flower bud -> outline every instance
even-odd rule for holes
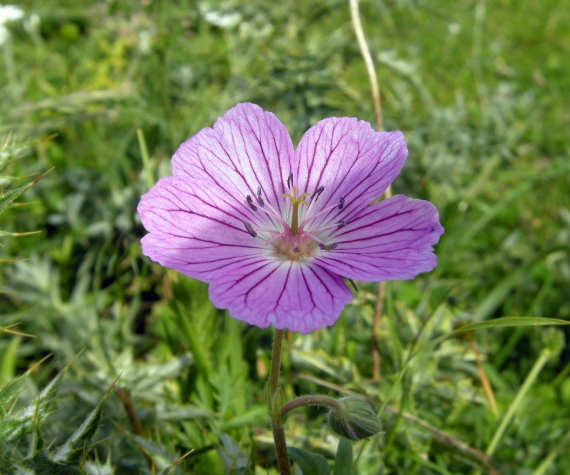
[[[336,400],[342,408],[341,410],[330,408],[328,414],[328,422],[333,431],[346,438],[352,440],[360,440],[371,436],[381,431],[381,423],[372,408],[367,402],[356,396],[349,396]]]

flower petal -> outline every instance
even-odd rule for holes
[[[274,114],[265,111],[256,105],[248,103],[239,103],[216,121],[213,128],[204,128],[181,145],[171,160],[174,176],[187,176],[214,184],[224,189],[238,201],[243,201],[248,193],[254,198],[260,185],[264,197],[283,214],[285,201],[282,196],[286,191],[286,184],[294,155],[292,142],[286,129]]]
[[[338,247],[330,252],[323,251],[314,259],[326,269],[347,278],[364,281],[403,280],[414,278],[418,273],[431,271],[436,265],[436,258],[432,246],[437,243],[444,230],[440,224],[437,210],[430,202],[407,198],[401,194],[365,208],[343,228],[336,229],[331,235],[330,240],[337,243]]]
[[[138,210],[142,223],[149,233],[142,240],[143,254],[165,266],[173,268],[185,274],[208,282],[213,274],[230,263],[239,262],[246,256],[259,255],[268,253],[261,239],[252,237],[244,227],[243,221],[253,214],[245,204],[232,202],[225,192],[214,187],[208,187],[188,177],[167,177],[159,180],[141,199]]]
[[[352,294],[340,277],[327,271],[320,266],[296,261],[281,261],[264,257],[252,257],[239,263],[233,264],[217,274],[210,284],[209,290],[210,298],[216,307],[229,310],[230,315],[235,318],[263,328],[273,324],[276,328],[305,333],[331,325],[337,320],[344,306],[352,300]]]
[[[324,186],[324,191],[319,199],[320,209],[338,203],[341,196],[346,200],[343,210],[334,210],[326,216],[315,219],[312,227],[318,227],[320,223],[343,219],[350,220],[364,207],[382,195],[401,170],[407,156],[407,148],[401,132],[374,132],[369,123],[352,118],[329,118],[319,122],[308,130],[302,138],[296,151],[297,167],[294,173],[302,191],[312,193],[320,186]]]

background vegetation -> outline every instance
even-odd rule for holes
[[[310,125],[328,116],[355,116],[372,122],[373,110],[368,81],[351,25],[348,3],[340,0],[177,1],[173,0],[17,2],[25,17],[8,24],[0,71],[1,190],[15,189],[55,166],[0,216],[0,228],[6,233],[42,232],[21,237],[1,236],[0,364],[0,438],[0,473],[17,473],[14,463],[38,473],[71,473],[74,459],[90,474],[158,473],[189,452],[170,474],[276,473],[263,394],[272,333],[234,321],[208,303],[207,286],[155,265],[141,255],[139,240],[144,233],[135,209],[141,195],[157,177],[170,174],[169,159],[178,144],[240,101],[252,101],[275,113],[297,140]],[[459,333],[410,359],[414,351],[464,325],[509,316],[570,319],[570,145],[570,62],[570,9],[563,0],[524,1],[370,0],[361,2],[363,24],[379,74],[386,130],[403,129],[411,152],[393,191],[435,202],[446,230],[437,248],[439,268],[410,282],[390,282],[379,334],[381,380],[373,381],[370,344],[377,286],[362,283],[337,325],[308,335],[289,334],[285,345],[284,380],[287,394],[359,392],[381,411],[385,434],[354,445],[357,474],[570,474],[570,353],[563,343],[568,329],[541,327],[495,328]],[[293,444],[333,458],[338,441],[315,408],[288,421],[287,432]],[[509,410],[514,410],[490,462],[484,454]],[[146,143],[149,158],[144,172],[142,143]],[[14,437],[14,428],[24,428],[28,438]],[[60,372],[83,350],[64,375]],[[54,456],[57,447],[69,450]]]

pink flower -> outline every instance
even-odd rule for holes
[[[373,204],[400,172],[408,153],[402,132],[375,132],[368,123],[351,118],[328,118],[319,122],[304,134],[295,152],[287,130],[274,115],[253,104],[241,103],[231,109],[210,128],[203,129],[181,145],[172,159],[173,176],[160,179],[141,200],[137,210],[148,233],[142,240],[143,253],[155,261],[189,276],[209,283],[210,298],[216,307],[229,310],[230,316],[260,327],[274,326],[304,333],[333,324],[353,296],[342,278],[364,281],[402,280],[414,278],[418,273],[431,271],[437,264],[433,249],[443,231],[432,203],[399,195]]]

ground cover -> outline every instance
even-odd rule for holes
[[[42,232],[25,236],[1,236],[0,376],[3,430],[32,406],[42,388],[53,387],[28,415],[28,428],[41,426],[45,447],[60,448],[89,416],[99,429],[81,451],[88,473],[158,473],[192,450],[170,473],[273,473],[274,459],[263,396],[272,334],[233,320],[210,305],[206,286],[158,266],[141,255],[139,239],[144,233],[135,210],[140,197],[158,177],[170,174],[169,159],[179,144],[241,100],[254,102],[278,115],[297,142],[306,129],[325,116],[353,116],[373,122],[373,107],[368,80],[351,25],[347,1],[270,2],[200,1],[191,4],[161,0],[141,3],[77,1],[17,2],[25,17],[7,24],[0,71],[0,145],[3,194],[56,167],[0,214],[0,230],[11,233]],[[385,128],[404,131],[410,153],[405,169],[394,184],[394,192],[430,200],[437,206],[446,231],[436,249],[439,267],[411,282],[389,282],[378,337],[380,379],[375,378],[371,346],[377,285],[361,283],[336,326],[307,335],[286,336],[283,373],[287,397],[302,393],[363,394],[381,413],[385,434],[355,445],[354,473],[449,474],[463,473],[568,474],[570,367],[566,328],[538,326],[492,327],[445,336],[468,325],[509,317],[570,318],[569,98],[567,57],[570,51],[570,11],[562,1],[361,2],[362,19],[379,75]],[[332,458],[339,440],[323,422],[323,412],[312,408],[288,422],[287,433],[294,445]],[[23,450],[16,446],[0,467],[10,474],[9,462]],[[514,410],[498,440],[494,438],[510,410]],[[47,356],[28,376],[23,373]],[[114,382],[105,403],[96,408]]]

